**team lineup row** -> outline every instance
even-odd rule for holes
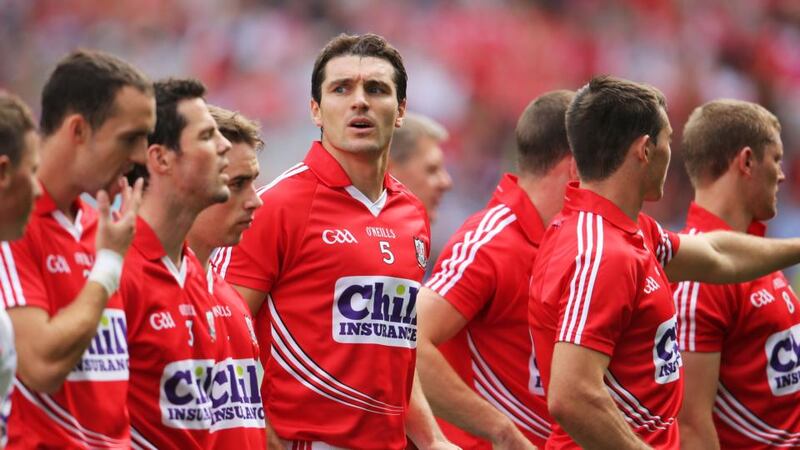
[[[684,232],[674,234],[640,211],[644,202],[660,200],[670,159],[671,130],[665,97],[654,87],[609,76],[597,76],[577,91],[551,91],[533,100],[517,122],[518,174],[505,174],[487,206],[470,217],[448,242],[424,285],[430,246],[430,227],[440,195],[451,186],[438,145],[447,133],[432,120],[406,112],[407,76],[400,53],[378,35],[334,37],[319,53],[311,74],[311,118],[322,133],[302,161],[257,190],[259,126],[237,113],[205,103],[205,86],[191,78],[151,82],[132,65],[103,52],[77,51],[62,59],[45,84],[38,129],[26,106],[11,94],[0,93],[0,300],[0,392],[4,399],[0,423],[9,448],[162,448],[379,449],[526,448],[767,448],[800,446],[800,325],[797,298],[779,270],[800,261],[800,239],[765,239],[763,222],[775,216],[783,150],[778,119],[758,104],[720,99],[697,107],[683,128],[683,150],[695,195]],[[81,201],[82,192],[96,193],[96,209]],[[122,210],[111,213],[111,198],[122,195]]]

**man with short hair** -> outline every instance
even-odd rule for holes
[[[34,120],[27,106],[15,95],[0,90],[0,240],[14,240],[22,236],[35,201],[42,193],[35,175],[39,159],[39,137]],[[13,327],[6,311],[5,292],[0,290],[0,346],[0,447],[4,447],[7,441],[7,426],[11,403],[9,399],[17,364],[17,357],[14,342]]]
[[[431,222],[435,222],[438,216],[438,208],[442,195],[452,188],[452,180],[444,165],[444,155],[440,146],[448,137],[448,133],[442,125],[428,117],[406,111],[402,126],[394,132],[389,157],[389,172],[394,176],[415,195],[419,198],[425,207]]]
[[[216,249],[237,244],[244,230],[252,223],[254,213],[262,204],[254,185],[259,173],[257,153],[263,146],[258,125],[241,114],[208,104],[210,112],[222,134],[232,145],[226,156],[229,162],[225,172],[228,176],[228,187],[231,193],[227,202],[213,205],[204,210],[198,215],[187,236],[188,243],[207,272],[209,292],[218,303],[214,310],[220,326],[216,332],[228,338],[217,341],[222,345],[221,354],[217,359],[228,366],[242,367],[242,372],[252,377],[256,375],[259,348],[250,311],[240,295],[210,267],[223,254]],[[242,420],[241,426],[216,431],[215,447],[222,449],[265,449],[265,426],[263,406],[259,395],[254,417]],[[267,434],[273,446],[281,446],[274,434],[268,427]],[[257,386],[253,394],[260,394]]]
[[[138,70],[114,56],[94,51],[76,51],[61,60],[47,81],[42,94],[41,131],[43,135],[41,164],[37,175],[44,193],[36,202],[29,226],[21,240],[3,244],[0,278],[6,305],[14,327],[19,364],[9,428],[9,448],[116,448],[129,446],[129,422],[125,404],[128,376],[128,357],[122,304],[110,298],[117,288],[123,257],[132,239],[142,183],[132,190],[119,180],[133,160],[143,159],[147,135],[155,123],[155,109],[151,83]],[[123,186],[124,211],[116,223],[109,216],[109,200]],[[98,212],[90,208],[79,197],[82,192],[97,192]]]
[[[800,261],[800,239],[772,240],[719,230],[701,235],[679,235],[663,230],[652,218],[640,212],[643,202],[660,200],[670,157],[670,128],[664,96],[653,87],[608,76],[595,77],[577,93],[567,112],[567,132],[581,183],[568,185],[564,208],[546,232],[534,265],[530,291],[529,320],[547,397],[548,408],[556,423],[547,444],[548,448],[607,448],[612,449],[679,448],[676,416],[681,403],[683,382],[676,311],[668,281],[693,279],[721,284],[753,279]]]
[[[446,245],[433,273],[418,297],[420,320],[418,365],[423,388],[436,415],[459,428],[443,424],[446,435],[462,448],[530,448],[543,445],[550,431],[550,421],[527,323],[528,287],[531,269],[546,225],[561,208],[567,182],[576,177],[565,129],[565,112],[575,92],[562,90],[546,93],[531,102],[520,117],[516,129],[519,176],[508,174],[504,176],[487,206],[468,219]]]
[[[793,344],[800,341],[800,303],[782,273],[777,271],[750,282],[725,285],[683,282],[676,287],[674,295],[678,313],[678,342],[682,352],[685,374],[685,398],[679,417],[681,428],[681,448],[690,449],[712,448],[740,448],[759,449],[800,446],[800,384],[797,380]],[[726,99],[711,101],[695,109],[685,125],[682,146],[686,168],[695,191],[694,203],[690,204],[685,232],[690,234],[721,230],[730,230],[762,236],[767,229],[762,222],[776,215],[778,186],[784,179],[781,164],[783,150],[778,119],[763,107],[749,102]]]
[[[422,203],[387,173],[388,153],[394,128],[401,126],[406,104],[406,74],[400,53],[379,36],[369,34],[357,36],[341,35],[330,41],[320,53],[313,67],[311,113],[314,123],[322,129],[321,142],[314,142],[303,163],[296,165],[259,191],[265,206],[256,212],[253,226],[245,232],[238,246],[227,249],[217,270],[241,292],[257,320],[257,335],[270,335],[271,347],[261,346],[265,376],[262,391],[269,421],[287,448],[314,448],[405,449],[407,433],[419,448],[452,448],[443,438],[418,386],[411,395],[415,376],[416,319],[415,304],[428,256],[430,227]]]
[[[185,243],[186,237],[199,212],[211,205],[227,201],[229,196],[226,153],[231,149],[231,143],[222,136],[204,101],[205,87],[195,79],[169,79],[155,83],[157,118],[155,130],[149,135],[145,169],[140,171],[148,180],[136,226],[136,236],[126,258],[118,296],[125,306],[130,358],[130,378],[127,403],[130,411],[131,437],[134,448],[164,448],[204,449],[215,447],[215,431],[259,423],[260,398],[253,366],[237,366],[222,358],[228,335],[218,302],[208,293],[208,279],[203,265]]]

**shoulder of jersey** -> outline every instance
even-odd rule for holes
[[[314,189],[318,181],[308,166],[304,163],[298,163],[285,171],[268,183],[258,188],[257,193],[263,200],[268,199],[272,202],[284,198],[292,200],[296,200],[297,194],[304,189]]]
[[[402,193],[409,201],[411,203],[427,216],[427,214],[424,205],[420,199],[414,194],[400,181],[390,174],[390,177],[395,189]]]

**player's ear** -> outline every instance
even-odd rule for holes
[[[310,102],[310,112],[312,120],[317,127],[322,128],[323,124],[322,123],[321,112],[319,103],[312,98]]]
[[[755,155],[751,147],[747,146],[739,151],[734,158],[734,160],[732,163],[742,175],[746,176],[750,176],[752,173],[753,166],[755,162]]]
[[[8,155],[0,155],[0,189],[5,190],[10,187],[13,176],[13,166],[10,159]]]
[[[633,152],[634,155],[640,162],[645,163],[649,162],[651,156],[650,151],[650,145],[652,141],[649,135],[642,135],[634,141],[631,145],[629,152]]]
[[[160,144],[153,144],[148,147],[146,154],[148,172],[152,174],[155,173],[163,174],[169,172],[171,167],[175,152]]]
[[[570,181],[576,181],[579,179],[579,175],[577,167],[577,164],[574,157],[569,155],[567,157],[569,160],[569,175]]]
[[[87,142],[91,134],[91,126],[85,118],[80,114],[75,113],[67,116],[62,123],[62,129],[66,130],[68,136],[73,146],[78,146]]]
[[[404,98],[398,105],[398,115],[395,121],[395,128],[398,128],[402,126],[405,113],[406,109],[407,102]]]

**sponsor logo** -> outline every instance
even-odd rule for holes
[[[370,237],[374,237],[390,239],[395,239],[396,235],[393,229],[380,227],[376,227],[368,226],[366,229],[366,235]]]
[[[787,329],[773,334],[766,340],[765,350],[768,363],[766,368],[768,383],[773,395],[778,396],[788,395],[800,391],[800,323]]]
[[[427,265],[427,253],[425,243],[423,240],[415,236],[414,239],[414,243],[417,261],[419,266],[423,269],[425,269]]]
[[[664,384],[672,382],[679,379],[680,375],[680,367],[682,367],[682,359],[680,353],[677,337],[677,319],[674,317],[660,324],[657,329],[654,341],[653,354],[653,360],[655,368],[655,381],[660,384]]]
[[[46,258],[46,267],[49,272],[54,274],[57,273],[72,273],[65,257],[61,255],[48,255]]]
[[[753,306],[757,308],[767,305],[773,302],[776,298],[766,289],[759,289],[758,291],[751,293],[750,297],[750,301]]]
[[[160,331],[161,330],[175,328],[176,326],[175,322],[169,312],[166,311],[162,312],[154,313],[150,315],[149,322],[151,326],[154,330]]]
[[[159,404],[162,422],[167,427],[181,429],[207,429],[213,432],[218,430],[243,427],[252,428],[264,428],[264,412],[260,395],[255,361],[251,359],[228,359],[215,363],[211,359],[175,361],[164,367],[160,384]]]
[[[77,364],[67,376],[68,381],[112,381],[129,380],[129,359],[127,341],[127,331],[125,314],[123,310],[115,309],[105,309],[98,325],[97,332],[90,344]]]
[[[646,294],[650,294],[655,291],[659,289],[661,287],[655,279],[651,276],[647,276],[645,282],[644,293]]]
[[[358,242],[349,230],[345,229],[341,230],[337,229],[327,229],[322,232],[322,238],[323,242],[330,245],[335,244],[354,244]]]
[[[339,343],[362,344],[376,344],[395,347],[416,348],[417,331],[416,300],[420,287],[418,282],[402,278],[371,276],[353,276],[338,279],[335,285],[332,328],[333,339]]]

